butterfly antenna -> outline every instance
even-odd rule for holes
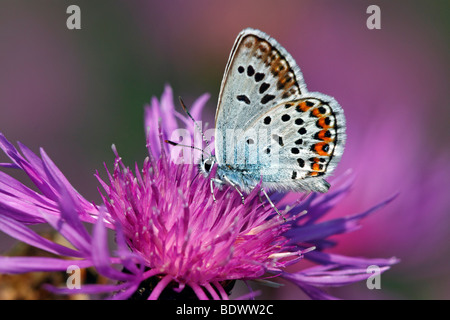
[[[204,134],[204,133],[196,121],[189,112],[186,107],[181,97],[179,97],[179,100],[182,107],[184,111],[194,123],[195,126],[202,136],[203,140],[205,143],[208,149],[210,156],[212,153],[209,143]]]
[[[205,153],[205,151],[200,148],[195,147],[193,146],[177,143],[169,140],[165,140],[165,143],[167,143],[173,146],[177,146],[186,147],[200,151],[203,153]]]

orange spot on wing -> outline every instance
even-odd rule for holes
[[[328,131],[329,130],[323,129],[325,130],[322,130],[318,133],[318,137],[319,139],[324,141],[325,142],[330,142],[334,140],[330,137],[327,137],[326,135]]]
[[[332,128],[331,127],[331,126],[326,124],[326,120],[325,122],[326,117],[323,117],[319,119],[317,123],[318,125],[324,129]]]
[[[323,150],[329,145],[325,142],[318,142],[320,143],[316,143],[313,148],[315,152],[321,156],[328,156],[328,155],[327,151]]]
[[[318,118],[320,118],[321,114],[318,109],[319,108],[314,108],[316,109],[313,109],[311,113],[312,113],[312,115]]]
[[[311,108],[307,106],[305,101],[303,101],[299,104],[298,105],[298,109],[304,112],[308,111]]]

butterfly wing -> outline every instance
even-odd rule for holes
[[[343,111],[335,99],[320,93],[308,92],[299,68],[288,52],[272,38],[258,30],[246,29],[238,35],[229,58],[222,83],[216,115],[216,156],[218,164],[222,166],[224,174],[234,183],[247,190],[258,183],[262,177],[263,185],[266,189],[327,192],[329,184],[323,179],[333,171],[342,155],[345,142],[345,120]]]
[[[242,145],[247,144],[253,158],[246,154],[247,161],[256,163],[255,169],[250,173],[256,182],[262,176],[264,186],[269,189],[282,190],[311,191],[327,192],[329,184],[323,179],[331,174],[342,156],[346,140],[345,129],[345,119],[343,111],[335,99],[320,93],[307,93],[302,98],[282,103],[256,118],[245,131],[240,134],[236,140]],[[245,163],[245,167],[253,167],[250,165]],[[252,144],[248,145],[249,138]]]
[[[249,28],[244,30],[238,35],[227,63],[219,95],[215,124],[216,128],[215,136],[217,145],[217,139],[221,142],[225,140],[225,134],[228,129],[244,129],[264,112],[272,108],[284,100],[291,100],[300,96],[306,89],[300,69],[290,55],[278,42],[261,31]],[[219,163],[227,163],[226,154],[226,147],[224,143],[222,148],[216,148],[216,157]]]

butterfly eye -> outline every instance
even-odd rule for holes
[[[212,165],[212,161],[208,159],[208,160],[205,161],[204,166],[205,171],[208,172],[211,170]]]

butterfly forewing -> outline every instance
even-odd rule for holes
[[[301,73],[291,56],[273,39],[260,31],[252,29],[245,29],[238,37],[229,58],[222,83],[216,115],[216,137],[225,139],[226,129],[241,129],[245,128],[262,113],[266,112],[284,100],[290,100],[300,96],[306,90]],[[218,148],[216,155],[219,162],[226,163],[226,150]]]

